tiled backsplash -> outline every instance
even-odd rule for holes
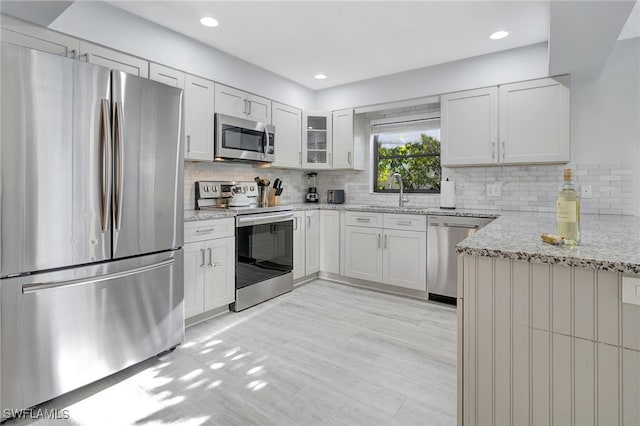
[[[195,209],[195,182],[202,180],[219,181],[235,180],[240,181],[253,181],[256,176],[266,177],[273,182],[277,178],[283,179],[283,186],[284,190],[281,197],[281,203],[295,203],[304,201],[304,196],[307,191],[307,178],[305,172],[298,170],[286,170],[254,167],[248,164],[232,163],[193,162],[185,160],[184,167],[184,209]]]
[[[534,211],[555,211],[556,196],[562,186],[563,170],[567,165],[539,165],[535,166],[515,166],[443,168],[443,177],[456,181],[456,208],[480,209]],[[592,185],[592,198],[582,200],[582,212],[587,213],[610,214],[633,214],[634,169],[632,164],[570,164],[576,171],[576,184],[578,191],[581,185]],[[345,189],[346,202],[352,204],[396,205],[398,201],[398,194],[374,194],[370,192],[369,171],[355,172],[351,171],[347,172],[332,171],[319,173],[319,189],[322,201],[326,201],[326,189]],[[435,194],[408,194],[409,202],[406,206],[439,207],[440,196]],[[502,183],[501,197],[487,197],[487,184]]]

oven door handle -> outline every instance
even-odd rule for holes
[[[237,217],[237,227],[242,227],[258,225],[263,224],[268,224],[287,221],[292,220],[294,216],[294,212],[284,212],[286,213],[281,213],[258,215],[252,215],[245,217],[241,216]]]

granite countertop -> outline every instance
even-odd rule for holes
[[[581,218],[581,245],[577,247],[548,245],[540,240],[540,233],[555,233],[556,227],[555,215],[547,213],[517,212],[503,212],[500,217],[487,226],[457,245],[457,252],[471,255],[495,257],[509,259],[530,261],[636,274],[640,273],[640,218],[632,216],[606,215],[591,215],[583,214]]]
[[[426,208],[411,206],[404,207],[390,206],[359,205],[351,204],[304,203],[291,204],[294,210],[337,210],[400,214],[433,215],[439,215],[469,217],[496,218],[502,213],[488,210],[458,209],[452,210],[434,208]]]
[[[217,210],[184,210],[184,222],[189,222],[207,220],[223,218],[231,217],[235,217],[235,213],[227,211],[223,209]]]
[[[336,210],[402,214],[441,215],[469,217],[498,218],[472,236],[457,245],[457,252],[466,254],[580,267],[609,271],[640,274],[640,218],[632,216],[606,215],[582,215],[582,241],[580,247],[554,246],[542,242],[539,235],[543,233],[555,233],[556,228],[555,215],[548,213],[455,209],[457,210],[444,210],[433,208],[406,207],[316,203],[296,203],[290,204],[294,211],[317,210]],[[231,217],[235,214],[222,210],[218,211],[184,210],[185,222]]]

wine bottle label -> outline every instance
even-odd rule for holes
[[[557,221],[562,223],[573,222],[571,223],[577,222],[577,203],[574,201],[568,201],[558,200],[557,205]]]

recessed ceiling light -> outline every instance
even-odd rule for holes
[[[203,17],[200,21],[201,24],[208,27],[215,27],[219,25],[219,23],[216,19],[209,17]]]
[[[327,78],[327,75],[323,73],[319,73],[314,76],[314,77],[319,80],[323,80]]]
[[[509,34],[509,32],[501,30],[496,32],[495,32],[489,36],[490,39],[495,40],[501,39],[507,37]]]

